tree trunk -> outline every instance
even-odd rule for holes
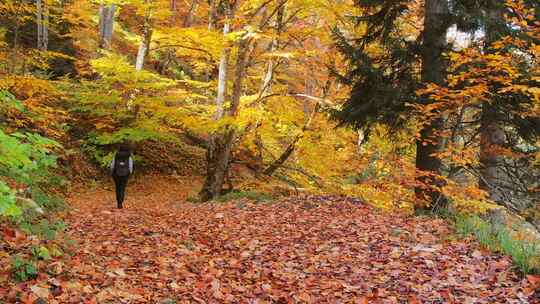
[[[423,84],[434,83],[440,85],[444,85],[446,76],[446,64],[444,60],[443,55],[447,45],[446,37],[446,33],[449,27],[449,9],[447,0],[425,0],[425,13],[424,30],[422,35],[423,41],[421,56],[422,56],[422,68],[421,75]],[[438,131],[442,129],[444,122],[442,118],[437,118],[420,130],[420,137],[416,142],[417,149],[416,154],[416,167],[420,172],[421,176],[418,179],[419,184],[424,186],[417,186],[415,190],[418,200],[428,200],[429,204],[434,207],[445,203],[445,200],[436,188],[442,186],[435,176],[441,173],[442,162],[432,154],[440,151],[442,141],[439,137]],[[424,209],[425,207],[418,206],[418,209]],[[427,99],[426,103],[432,102]]]
[[[208,26],[208,30],[211,31],[215,29],[216,23],[217,5],[216,0],[209,0],[209,5]],[[205,82],[209,82],[211,77],[211,73],[208,71],[206,71],[204,77]]]
[[[186,16],[186,18],[184,20],[184,27],[190,27],[193,22],[193,21],[195,14],[196,11],[198,7],[198,0],[193,0],[191,3],[188,13]]]
[[[171,62],[175,59],[175,53],[174,49],[167,49],[165,55],[165,57],[159,69],[160,76],[161,75],[165,75]],[[174,27],[176,23],[177,15],[177,1],[175,0],[171,0],[170,4],[171,14],[170,22],[169,23],[171,27]]]
[[[37,47],[38,49],[42,49],[43,39],[43,5],[42,0],[36,0],[36,4],[37,24]]]
[[[282,5],[279,9],[276,16],[275,29],[275,35],[272,39],[269,50],[272,53],[279,49],[279,37],[283,29],[283,20],[285,12],[285,5]],[[261,88],[261,95],[260,93],[261,98],[265,98],[263,97],[270,92],[273,78],[274,74],[274,69],[275,63],[273,58],[270,58],[268,64],[266,73]]]
[[[236,136],[236,132],[234,127],[226,126],[223,131],[218,131],[212,136],[207,154],[207,175],[205,183],[200,193],[200,197],[202,201],[210,200],[220,195],[222,190],[229,166],[230,157]],[[238,111],[243,90],[243,81],[246,71],[251,39],[244,38],[239,41],[234,77],[230,108],[224,109],[224,103],[227,77],[226,70],[230,50],[224,50],[222,54],[222,59],[220,62],[220,76],[218,82],[218,96],[216,100],[217,107],[216,116],[216,121],[224,117],[237,117]],[[229,8],[228,17],[224,27],[224,34],[226,35],[230,28],[229,21],[233,19]]]
[[[103,3],[100,3],[99,10],[99,46],[102,47],[103,47],[103,41],[105,34],[105,26],[107,13],[107,9]]]
[[[100,17],[99,26],[100,36],[100,40],[99,47],[105,49],[110,49],[113,33],[116,8],[116,4],[111,4],[110,6],[106,6],[101,2],[99,12]]]
[[[142,40],[139,48],[135,67],[137,71],[141,71],[143,69],[145,60],[148,56],[149,51],[150,49],[150,45],[153,33],[153,28],[150,16],[146,16],[144,22],[143,35]]]
[[[47,3],[45,1],[44,12],[44,22],[42,32],[43,30],[43,48],[44,50],[48,50],[49,40],[49,7]]]
[[[115,4],[111,4],[108,10],[107,21],[105,29],[105,34],[104,39],[106,43],[107,48],[110,48],[111,45],[114,28],[116,6]]]
[[[209,4],[208,29],[210,30],[214,30],[216,25],[217,5],[216,0],[209,0]]]
[[[365,130],[363,129],[359,129],[357,132],[358,137],[357,138],[357,152],[358,154],[362,154],[364,151],[365,134]]]
[[[177,0],[171,0],[170,6],[172,15],[171,16],[171,22],[170,22],[173,27],[176,21],[177,11]]]
[[[228,167],[228,156],[230,152],[227,149],[225,135],[215,132],[210,138],[206,156],[207,162],[207,173],[205,183],[199,195],[202,201],[208,201],[220,195],[225,176],[225,173]],[[218,84],[216,100],[216,113],[214,119],[217,121],[223,118],[224,114],[224,104],[226,96],[227,83],[228,77],[227,72],[230,53],[230,48],[226,45],[222,51],[219,65]],[[224,38],[230,31],[230,18],[224,22],[223,33]]]
[[[36,0],[37,30],[37,47],[39,50],[46,51],[48,48],[48,38],[49,16],[49,9],[46,0]]]
[[[505,132],[500,122],[501,116],[498,112],[496,106],[489,102],[483,102],[480,126],[480,176],[479,187],[488,193],[490,199],[503,205],[507,200],[505,197],[504,186],[508,178],[502,167],[504,159],[497,150],[505,146],[507,141]],[[494,6],[488,8],[488,18],[486,24],[486,34],[485,49],[486,53],[490,53],[491,44],[497,40],[499,35],[497,23],[504,21],[503,12]]]
[[[497,150],[505,145],[506,141],[506,136],[504,131],[499,122],[496,108],[488,102],[484,102],[482,106],[482,113],[480,131],[480,171],[481,177],[479,183],[479,187],[484,190],[489,194],[489,198],[494,201],[500,203],[504,203],[504,191],[501,187],[506,179],[506,176],[501,167],[504,159]]]
[[[270,59],[268,63],[267,70],[265,74],[261,88],[260,98],[264,98],[271,90],[274,68],[274,60]],[[276,40],[272,40],[272,44],[271,49],[272,53],[275,49],[274,45]]]
[[[228,46],[225,46],[222,52],[220,59],[218,78],[218,83],[216,103],[217,107],[215,119],[218,120],[222,118],[224,114],[224,103],[226,98],[227,80],[227,72],[230,54],[230,50]],[[223,32],[224,38],[228,34],[230,30],[230,26],[229,21],[225,21]]]

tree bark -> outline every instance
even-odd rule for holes
[[[46,51],[48,48],[48,38],[49,16],[49,9],[46,0],[36,0],[37,30],[37,47],[39,50]]]
[[[208,30],[211,31],[215,29],[216,23],[217,5],[216,0],[209,0],[209,4],[208,25]],[[209,82],[211,77],[211,73],[207,70],[204,75],[204,81]]]
[[[276,17],[275,30],[275,35],[272,39],[269,50],[273,53],[279,48],[279,37],[283,29],[283,20],[285,12],[285,5],[282,5],[279,9]],[[261,88],[260,98],[264,98],[264,96],[270,92],[274,75],[274,69],[275,63],[273,58],[270,58],[268,64],[266,73]]]
[[[234,127],[227,126],[221,131],[217,131],[211,138],[207,152],[207,174],[205,183],[200,193],[200,197],[202,201],[210,200],[220,195],[222,191],[224,182],[228,172],[231,153],[236,136],[236,131]],[[226,117],[237,117],[241,98],[243,91],[243,80],[245,76],[251,40],[247,38],[241,38],[238,44],[238,47],[231,100],[231,106],[227,109],[224,108],[224,102],[226,94],[227,66],[230,50],[224,49],[220,63],[218,86],[218,95],[216,99],[217,110],[216,113],[216,120]],[[227,7],[227,20],[224,26],[224,36],[228,33],[231,28],[229,23],[233,16],[232,9]]]
[[[116,8],[116,4],[111,4],[110,6],[106,6],[101,2],[99,11],[100,19],[99,26],[100,40],[99,47],[105,49],[110,49],[111,45],[114,27],[115,16]]]
[[[196,11],[198,7],[198,0],[193,0],[191,3],[188,13],[186,16],[186,18],[184,20],[184,27],[190,27],[193,22],[193,21],[195,14]]]
[[[223,133],[215,135],[211,142],[208,155],[208,164],[207,181],[201,193],[201,201],[210,200],[220,195],[222,191],[224,182],[228,172],[231,153],[236,136],[236,131],[234,127],[226,127]],[[225,113],[229,117],[236,117],[238,114],[238,110],[243,89],[243,82],[246,66],[249,47],[249,40],[245,39],[240,42],[237,58],[233,88],[231,106]]]
[[[165,75],[171,62],[174,60],[175,56],[175,51],[172,49],[167,49],[166,52],[165,57],[159,69],[159,73],[162,75]],[[171,16],[170,21],[169,23],[171,27],[174,27],[176,23],[177,15],[177,1],[175,0],[171,0],[170,4]]]
[[[153,33],[153,27],[151,18],[148,12],[144,22],[142,40],[139,48],[135,67],[137,71],[141,71],[143,69],[145,60],[148,56],[149,51]]]
[[[171,16],[171,22],[170,22],[173,27],[176,21],[177,13],[177,0],[171,0],[170,6],[172,15]]]
[[[216,26],[217,5],[216,0],[209,0],[209,4],[208,29],[210,30],[214,30]]]
[[[36,4],[37,24],[37,47],[38,49],[42,49],[43,39],[43,5],[42,0],[36,0]]]
[[[497,112],[497,107],[489,102],[483,102],[480,126],[480,176],[479,187],[487,192],[491,200],[503,205],[506,200],[505,196],[504,187],[505,183],[508,179],[508,177],[502,168],[504,161],[504,157],[499,154],[498,150],[506,145],[507,141],[505,132],[500,122],[501,118],[501,114]],[[486,24],[486,35],[485,48],[486,53],[490,53],[491,44],[497,40],[499,35],[497,25],[503,18],[503,13],[496,6],[489,7],[487,12],[488,18]]]
[[[105,5],[101,2],[99,8],[99,26],[98,24],[99,30],[99,46],[102,47],[103,41],[105,34],[106,19],[107,13],[107,9]]]
[[[480,130],[480,170],[481,178],[479,182],[479,187],[488,193],[490,199],[501,204],[505,201],[504,196],[504,191],[501,186],[507,178],[501,166],[504,159],[497,150],[505,145],[506,141],[506,136],[504,131],[499,122],[496,108],[488,102],[484,102],[482,106],[482,112]]]
[[[363,129],[359,129],[357,132],[358,137],[357,138],[357,152],[358,154],[362,154],[364,151],[365,134],[365,130]]]
[[[449,18],[449,9],[447,0],[425,0],[425,13],[424,30],[422,34],[423,42],[421,53],[422,61],[422,68],[421,75],[423,84],[434,83],[440,85],[444,85],[446,76],[446,65],[443,55],[447,45],[446,37],[446,33],[450,25]],[[437,132],[442,129],[444,122],[442,118],[436,118],[428,124],[424,126],[420,132],[420,137],[416,142],[417,149],[416,154],[416,167],[420,172],[417,182],[422,185],[415,188],[416,195],[419,200],[427,200],[433,207],[437,204],[444,203],[445,199],[436,188],[442,186],[435,176],[441,173],[442,162],[433,154],[440,151],[442,142]],[[432,102],[431,100],[425,100],[426,104]],[[418,205],[418,209],[424,209],[426,208]]]
[[[207,165],[207,170],[206,179],[202,189],[199,194],[201,201],[208,201],[220,195],[226,172],[228,168],[229,156],[230,151],[227,151],[226,139],[227,131],[224,135],[215,132],[210,138],[206,155]],[[223,118],[225,113],[224,108],[224,104],[226,96],[227,83],[228,77],[227,72],[230,54],[229,46],[225,46],[221,54],[219,67],[218,82],[216,101],[216,113],[214,119],[217,121]],[[230,31],[230,12],[229,10],[223,28],[223,36],[225,37]]]
[[[224,104],[226,96],[227,82],[227,72],[230,54],[230,50],[228,46],[225,46],[221,54],[219,67],[218,80],[217,96],[216,101],[217,108],[216,112],[215,119],[218,120],[222,118],[224,114]],[[230,31],[230,24],[228,19],[224,24],[223,33],[224,38]]]

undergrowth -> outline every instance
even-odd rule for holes
[[[220,196],[214,199],[213,202],[226,202],[238,200],[245,199],[257,202],[266,202],[273,201],[274,197],[268,193],[253,191],[246,191],[235,190]],[[186,198],[186,201],[190,203],[199,203],[200,199],[195,195],[193,195]]]
[[[64,202],[58,195],[68,184],[63,178],[55,173],[59,170],[58,163],[58,156],[63,150],[62,144],[48,137],[42,135],[40,130],[27,129],[23,124],[13,124],[22,128],[14,128],[0,123],[0,231],[5,238],[0,238],[0,265],[9,265],[10,275],[19,282],[35,278],[39,273],[45,269],[51,260],[62,255],[64,240],[61,236],[67,227],[65,223],[56,219],[54,212],[62,210],[66,207]],[[11,93],[5,90],[0,90],[0,117],[17,117],[24,120],[33,121],[39,117],[28,108]],[[5,273],[0,273],[0,286],[5,277]]]
[[[457,232],[462,235],[472,235],[485,247],[491,251],[500,252],[510,256],[517,267],[525,274],[540,274],[540,242],[534,242],[524,239],[518,237],[507,228],[499,225],[494,225],[484,220],[477,216],[455,215],[455,224]]]
[[[215,199],[215,201],[221,202],[225,202],[230,201],[242,199],[247,199],[258,202],[265,202],[272,201],[274,198],[269,194],[260,192],[252,191],[232,191]]]

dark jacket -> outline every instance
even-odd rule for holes
[[[127,151],[123,151],[121,150],[117,152],[113,158],[110,164],[110,171],[112,175],[114,175],[114,171],[116,159],[127,159],[128,161],[129,169],[129,173],[132,174],[133,172],[133,166],[134,164],[133,159],[131,155],[131,152]]]

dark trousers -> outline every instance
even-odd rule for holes
[[[118,176],[114,175],[113,177],[115,184],[116,189],[116,193],[117,207],[122,210],[125,196],[125,192],[128,181],[129,176]]]

